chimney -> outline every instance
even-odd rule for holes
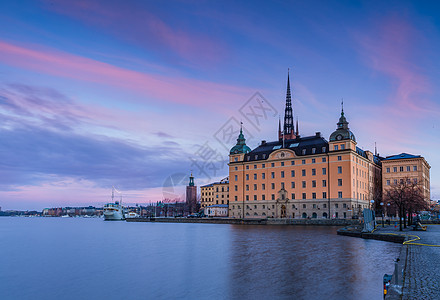
[[[321,137],[321,132],[316,132],[315,135],[317,137]]]

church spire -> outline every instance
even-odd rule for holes
[[[299,136],[299,127],[298,122],[298,118],[297,116],[296,123],[296,133],[295,133],[298,138]]]
[[[286,103],[284,121],[284,134],[286,135],[290,135],[292,134],[294,130],[293,121],[293,113],[291,99],[290,78],[289,69],[288,72],[287,86],[286,97]]]

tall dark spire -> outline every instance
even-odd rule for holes
[[[299,127],[298,122],[298,118],[297,116],[296,123],[296,133],[295,133],[298,138],[299,136]]]
[[[286,103],[284,121],[284,133],[286,136],[294,134],[293,115],[292,105],[291,100],[290,79],[289,69],[288,72],[287,86],[286,99]]]

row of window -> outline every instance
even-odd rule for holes
[[[338,166],[337,168],[337,172],[338,174],[342,174],[342,166]],[[305,169],[301,169],[301,176],[307,176],[307,173]],[[311,169],[311,175],[314,176],[317,174],[316,169]],[[280,171],[280,176],[281,178],[285,178],[285,171]],[[291,177],[295,177],[296,173],[295,170],[291,170]],[[253,179],[256,180],[258,179],[258,175],[259,174],[255,173],[253,175]],[[266,179],[266,173],[261,173],[261,179]],[[326,168],[322,168],[322,175],[326,175]],[[250,174],[246,174],[245,176],[246,180],[250,180]],[[271,172],[271,178],[274,179],[275,177],[275,172]],[[238,182],[238,175],[234,175],[234,180]]]
[[[413,178],[413,183],[415,184],[419,183],[418,182],[417,178]],[[396,185],[398,184],[398,179],[394,179],[393,183]],[[409,178],[407,178],[407,183],[410,184],[411,184],[411,179]],[[386,185],[390,185],[391,184],[390,180],[387,180],[386,183]],[[403,184],[404,180],[405,179],[400,179],[400,183]]]
[[[311,194],[312,198],[310,199],[317,199],[317,194],[318,193],[314,192]],[[327,197],[327,192],[322,192],[322,199],[326,199]],[[302,199],[308,199],[307,197],[307,193],[302,193]],[[342,191],[338,191],[338,198],[342,199]],[[291,198],[292,200],[296,199],[296,197],[295,193],[291,193]],[[260,200],[266,200],[266,195],[262,194]],[[254,202],[258,200],[258,196],[254,194],[253,198]],[[250,197],[249,195],[245,195],[246,202],[247,201],[249,201]],[[275,200],[275,194],[271,194],[271,200]],[[285,200],[284,195],[283,193],[281,196],[282,200]],[[238,196],[235,196],[234,200],[237,201],[238,201]]]
[[[275,205],[268,205],[262,204],[261,207],[262,209],[266,209],[267,208],[268,210],[273,209],[275,209]],[[309,204],[311,207],[309,205],[309,208],[314,208],[312,209],[320,208],[318,204]],[[349,204],[348,206],[347,203],[343,203],[342,206],[342,208],[350,208]],[[245,208],[248,209],[252,209],[252,205],[246,204]],[[308,204],[302,204],[302,208],[307,210],[307,206]],[[322,206],[323,209],[327,208],[327,203],[323,203]],[[334,208],[339,208],[339,203],[334,203]],[[255,204],[254,206],[253,204],[253,209],[258,209],[259,207],[259,205]],[[295,204],[292,204],[292,209],[296,209],[297,208]],[[351,209],[355,209],[356,207],[356,205],[352,205]],[[241,209],[241,205],[237,205],[237,210],[238,209]],[[235,209],[236,207],[235,205],[232,205],[232,209]],[[358,204],[359,209],[362,206]]]
[[[404,172],[405,169],[404,166],[399,166],[401,167],[393,167],[393,172],[398,172],[398,169],[400,172]],[[411,166],[406,166],[406,172],[411,172]],[[417,171],[417,165],[413,165],[415,166],[412,166],[412,171]],[[387,173],[390,173],[391,169],[390,167],[387,167],[386,170]]]
[[[316,180],[312,180],[311,182],[311,186],[313,187],[317,187],[317,182]],[[327,187],[327,180],[322,180],[322,187]],[[307,188],[307,183],[306,181],[302,181],[302,188]],[[261,184],[261,190],[266,190],[266,184],[262,183],[264,184]],[[296,188],[296,184],[295,182],[291,182],[291,188]],[[249,191],[250,189],[250,185],[246,184],[245,186],[245,190]],[[257,184],[253,184],[253,190],[258,190],[258,186]],[[342,186],[342,179],[338,179],[338,186]],[[281,188],[283,189],[285,188],[285,184],[283,181],[281,184]],[[271,183],[271,189],[275,189],[275,183]],[[238,191],[238,185],[234,185],[234,190],[237,191]]]

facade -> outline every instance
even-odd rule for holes
[[[217,205],[212,205],[205,208],[204,211],[205,215],[209,217],[228,217],[228,205],[226,204],[215,204]]]
[[[186,205],[189,213],[191,214],[197,212],[197,186],[194,185],[194,178],[192,174],[191,173],[189,184],[186,188]]]
[[[382,180],[383,192],[385,192],[391,185],[396,184],[401,180],[408,180],[421,186],[424,197],[426,201],[430,202],[430,166],[422,156],[418,155],[413,155],[405,153],[401,153],[401,154],[389,156],[382,160],[382,164],[383,176]]]
[[[222,204],[229,205],[229,178],[227,177],[218,182],[212,183],[201,187],[201,207],[202,209],[208,206],[215,205],[224,205]]]
[[[241,129],[237,140],[237,144],[231,149],[229,157],[229,184],[230,188],[229,217],[238,218],[346,218],[359,217],[363,208],[368,208],[378,186],[381,182],[381,165],[380,158],[369,151],[365,151],[357,147],[355,136],[350,130],[344,112],[343,107],[336,130],[330,135],[329,142],[318,132],[312,136],[300,137],[297,123],[295,132],[293,125],[293,111],[291,103],[290,84],[288,77],[286,100],[286,106],[283,132],[279,124],[277,141],[270,142],[262,141],[258,147],[252,150],[246,145],[244,136]]]
[[[201,208],[203,209],[206,207],[214,204],[214,188],[212,183],[207,185],[201,186]]]

